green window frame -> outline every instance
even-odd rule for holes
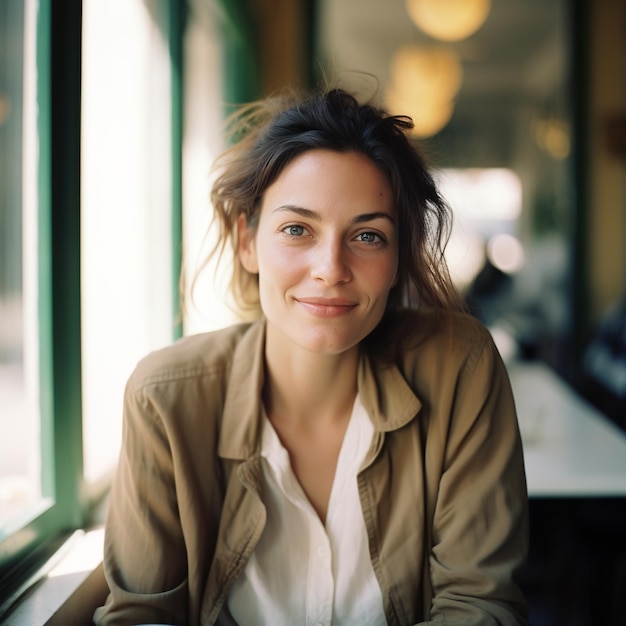
[[[38,5],[36,32],[37,100],[38,115],[37,124],[39,151],[38,176],[38,298],[42,500],[30,522],[3,540],[0,546],[0,593],[5,596],[48,550],[43,547],[44,540],[54,540],[66,529],[78,527],[83,523],[79,494],[81,455],[80,366],[80,312],[78,287],[79,263],[79,188],[80,26],[80,1],[69,0],[60,11],[60,3],[49,0],[41,0]]]

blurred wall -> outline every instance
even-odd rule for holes
[[[269,95],[289,87],[299,88],[308,87],[310,71],[310,47],[312,26],[311,22],[311,0],[254,0],[254,10],[258,20],[260,59],[261,88],[264,95]]]
[[[626,293],[626,153],[618,154],[609,147],[615,139],[615,132],[608,129],[609,121],[617,116],[624,123],[626,119],[626,3],[622,0],[588,0],[590,46],[588,104],[589,188],[587,224],[588,270],[590,306],[590,315],[592,326],[607,308]]]

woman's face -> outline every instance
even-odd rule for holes
[[[295,346],[314,353],[339,354],[352,349],[375,328],[384,313],[389,293],[395,282],[398,264],[398,228],[391,187],[385,175],[366,157],[357,152],[342,153],[324,150],[311,150],[300,155],[290,162],[264,194],[257,229],[248,229],[242,216],[239,223],[241,261],[247,271],[258,274],[261,307],[267,319],[267,339],[287,351]]]

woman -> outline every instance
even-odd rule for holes
[[[466,314],[444,266],[442,248],[449,215],[416,148],[409,139],[410,119],[390,116],[338,89],[301,100],[268,100],[243,111],[238,129],[240,140],[223,158],[212,196],[220,231],[219,254],[231,243],[234,261],[233,290],[239,303],[259,312],[256,322],[185,339],[142,360],[127,385],[123,447],[108,514],[104,567],[111,592],[107,604],[96,612],[96,623],[247,624],[527,624],[525,602],[513,578],[527,554],[527,502],[522,453],[512,396],[505,370],[487,331]]]

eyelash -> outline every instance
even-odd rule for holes
[[[369,246],[379,246],[387,243],[387,239],[382,234],[372,231],[362,231],[356,235],[355,239]],[[281,230],[281,232],[291,239],[298,239],[303,237],[307,232],[306,227],[298,224],[290,224],[285,226]],[[375,237],[373,241],[366,241],[360,238],[367,235]],[[293,229],[299,229],[301,234],[294,234],[290,231]]]

